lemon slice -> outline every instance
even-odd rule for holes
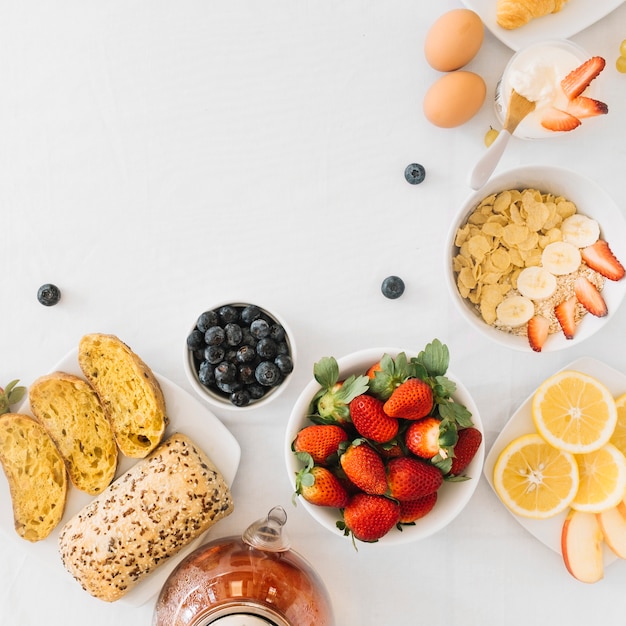
[[[626,492],[626,457],[610,442],[598,450],[585,454],[575,456],[578,465],[579,475],[579,487],[575,497],[570,506],[576,510],[591,513],[598,513],[616,506],[623,499]]]
[[[495,491],[506,506],[514,513],[521,516],[536,519],[550,518],[566,509],[570,504],[578,491],[579,481],[578,465],[573,454],[555,448],[547,443],[540,435],[534,433],[521,436],[510,442],[500,454],[494,466],[493,477]]]
[[[610,442],[616,446],[622,453],[626,455],[626,393],[617,398],[615,401],[618,415],[616,425],[610,440]]]
[[[591,376],[575,371],[562,371],[550,377],[539,386],[532,399],[532,416],[538,432],[549,443],[555,447],[576,454],[584,454],[600,448],[609,441],[617,421],[617,411],[614,398],[608,388]]]

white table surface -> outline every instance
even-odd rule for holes
[[[427,540],[402,547],[365,546],[356,553],[348,539],[331,535],[291,502],[291,491],[283,461],[283,434],[292,404],[321,356],[386,345],[419,349],[436,336],[450,346],[451,368],[472,392],[485,425],[487,449],[515,409],[542,379],[581,355],[593,356],[626,373],[623,333],[626,307],[594,338],[558,354],[511,353],[472,333],[451,304],[443,280],[442,243],[452,215],[469,192],[467,173],[482,151],[485,131],[497,122],[489,102],[469,124],[448,131],[431,126],[422,116],[421,97],[439,74],[427,66],[421,49],[428,26],[445,10],[462,6],[459,2],[253,1],[0,1],[0,295],[0,384],[17,377],[26,385],[50,369],[88,332],[113,332],[132,346],[155,370],[190,391],[182,366],[182,343],[197,314],[215,302],[242,298],[278,310],[294,330],[299,359],[289,388],[274,404],[237,419],[229,410],[217,413],[242,446],[242,459],[233,489],[236,512],[211,530],[209,538],[236,534],[277,503],[287,508],[292,545],[317,569],[331,593],[337,624],[618,624],[626,578],[626,563],[613,563],[602,582],[587,587],[567,575],[560,557],[535,540],[505,510],[483,477],[467,509],[444,531]],[[613,68],[620,41],[626,36],[626,4],[572,39],[607,60],[601,91],[611,113],[568,136],[548,142],[512,141],[498,170],[533,162],[565,166],[595,179],[626,211],[626,78]],[[69,576],[54,575],[14,537],[0,533],[0,624],[9,625],[119,626],[151,623],[152,601],[138,608],[92,600]],[[484,76],[490,95],[511,51],[488,32],[479,54],[468,67]],[[406,293],[395,302],[381,297],[380,282],[391,273],[404,277]],[[37,288],[46,281],[58,284],[64,294],[60,305],[48,308],[36,302]],[[425,183],[413,187],[404,180],[404,166],[416,160],[428,169]]]

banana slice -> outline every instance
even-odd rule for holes
[[[521,326],[530,320],[534,313],[534,305],[531,300],[523,296],[514,295],[509,297],[504,300],[497,306],[496,311],[497,322],[501,325],[514,328]]]
[[[525,268],[521,271],[517,278],[517,288],[521,295],[532,300],[543,300],[552,296],[556,289],[557,285],[557,280],[555,276],[544,268],[537,266],[533,266]]]
[[[597,221],[584,215],[578,214],[573,214],[563,220],[560,229],[562,233],[563,241],[570,243],[579,248],[583,248],[591,245],[598,240],[600,232],[600,228]]]
[[[555,275],[565,275],[573,272],[577,270],[581,263],[581,255],[579,249],[573,244],[562,241],[557,241],[547,245],[543,251],[541,261],[543,268]]]

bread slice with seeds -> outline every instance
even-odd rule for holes
[[[62,372],[56,372],[36,379],[29,388],[30,407],[33,414],[49,433],[64,459],[71,482],[80,490],[93,495],[101,493],[112,481],[117,467],[118,451],[110,422],[97,394],[90,384],[78,376]]]
[[[12,503],[15,529],[18,535],[31,542],[41,541],[50,534],[62,519],[68,492],[68,480],[63,458],[46,430],[32,417],[17,413],[7,413],[0,416],[0,462],[3,468],[8,482]]]
[[[108,415],[119,450],[126,456],[134,458],[145,458],[161,441],[168,422],[164,397],[159,382],[151,370],[131,348],[114,335],[94,333],[86,335],[79,342],[78,359],[81,370],[98,395]]]

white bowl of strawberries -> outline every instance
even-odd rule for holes
[[[314,378],[301,393],[290,416],[285,438],[285,460],[296,503],[301,503],[314,519],[334,534],[351,537],[354,542],[392,545],[424,539],[445,527],[463,510],[476,489],[484,459],[483,429],[478,410],[467,389],[448,370],[448,348],[436,339],[419,352],[390,348],[373,348],[350,354],[339,359],[324,357],[314,365]]]
[[[452,299],[461,315],[473,328],[501,345],[521,351],[548,352],[564,349],[589,338],[605,326],[614,316],[626,293],[626,222],[619,208],[609,195],[591,179],[569,170],[547,165],[515,167],[494,177],[482,188],[467,197],[450,227],[445,248],[445,276]]]

